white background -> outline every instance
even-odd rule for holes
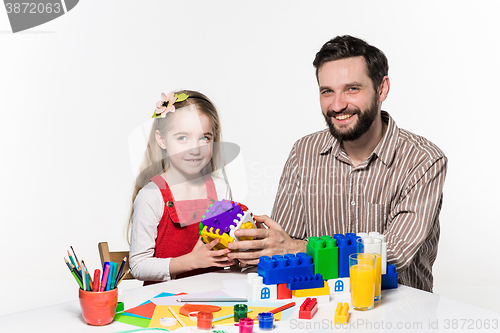
[[[498,40],[500,5],[498,1],[273,1],[86,1],[56,20],[22,33],[12,34],[6,12],[0,8],[0,280],[1,292],[0,315],[77,299],[76,284],[62,260],[71,244],[92,271],[99,266],[97,242],[107,240],[112,250],[128,250],[124,231],[128,218],[136,161],[142,157],[142,152],[130,155],[132,132],[149,119],[160,94],[183,88],[198,90],[210,97],[220,110],[224,140],[239,144],[242,155],[227,168],[235,199],[246,204],[255,214],[270,214],[281,170],[294,142],[302,136],[324,128],[312,60],[324,42],[337,35],[350,34],[364,39],[383,50],[389,59],[391,90],[383,108],[391,113],[398,126],[429,138],[445,152],[449,160],[441,220],[442,234],[435,269],[435,293],[500,312],[500,260],[497,250],[500,231],[498,212],[499,196],[498,148],[500,49]]]

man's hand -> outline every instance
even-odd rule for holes
[[[265,224],[268,228],[248,229],[242,229],[235,231],[235,235],[239,237],[246,236],[254,237],[254,240],[248,241],[241,241],[229,243],[228,248],[232,250],[246,249],[249,251],[233,251],[226,256],[231,259],[238,259],[244,266],[251,265],[257,265],[260,256],[264,256],[283,255],[289,253],[306,252],[306,241],[292,239],[275,220],[274,221],[264,214],[263,216],[255,216],[257,222]]]

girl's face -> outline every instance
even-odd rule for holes
[[[164,139],[165,146],[170,163],[170,168],[174,168],[177,171],[187,175],[196,175],[210,162],[212,155],[212,149],[213,135],[212,124],[207,116],[198,112],[195,105],[190,105],[183,108],[177,109],[170,117],[170,123],[168,131]]]

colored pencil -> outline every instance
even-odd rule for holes
[[[87,291],[92,291],[92,284],[90,282],[90,275],[87,270],[86,272],[85,270],[86,282]]]
[[[105,289],[109,273],[110,266],[108,262],[105,262],[102,280],[101,279],[101,283],[100,292],[105,291]]]
[[[119,281],[121,277],[122,272],[127,260],[127,259],[126,255],[123,259],[118,272],[117,275],[117,281]]]
[[[71,271],[71,272],[74,277],[78,283],[81,289],[82,288],[83,290],[83,285],[81,281],[77,275],[75,271],[75,269],[74,269],[72,270]]]
[[[70,246],[71,249],[74,255],[76,261],[78,265],[79,267],[80,265],[80,264],[77,257],[75,252],[72,246]]]
[[[76,265],[73,259],[73,258],[70,253],[68,249],[67,254],[68,252],[68,256],[72,264],[76,267]]]
[[[90,284],[90,286],[93,286],[93,282],[92,277],[91,277],[87,267],[86,266],[83,260],[82,261],[83,267],[85,268],[86,272],[89,276]]]
[[[67,259],[64,257],[65,262],[68,267],[70,270],[71,272],[71,266]]]
[[[187,297],[189,298],[182,298],[175,300],[178,302],[248,302],[248,298],[213,298],[191,298]]]
[[[173,309],[169,306],[168,305],[168,309],[181,325],[181,326],[186,327],[185,323],[184,323]]]
[[[72,274],[78,283],[79,285],[83,289],[82,281],[81,280],[73,266],[68,262],[66,258],[64,258],[65,262],[69,269]]]
[[[127,271],[123,273],[121,277],[117,283],[116,286],[118,286],[125,277],[130,271],[130,269],[127,269]]]
[[[78,276],[81,281],[82,279],[82,277],[79,271],[74,265],[70,264],[72,270],[74,270],[77,275]]]

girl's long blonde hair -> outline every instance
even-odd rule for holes
[[[133,192],[129,219],[127,229],[127,238],[129,239],[130,232],[133,221],[134,206],[133,205],[139,191],[149,182],[151,178],[164,172],[168,169],[169,165],[168,155],[166,150],[160,148],[156,141],[155,134],[157,129],[162,137],[166,137],[169,127],[169,120],[172,113],[167,113],[166,118],[155,118],[149,136],[147,147],[145,152],[139,174],[136,179]],[[176,110],[191,105],[195,105],[198,112],[202,113],[208,117],[212,125],[213,139],[214,145],[213,145],[211,161],[201,171],[202,175],[206,175],[223,169],[223,164],[220,147],[221,137],[221,129],[220,122],[217,110],[212,102],[203,94],[196,91],[186,90],[182,90],[174,93],[178,94],[184,93],[190,96],[184,101],[175,103]]]

